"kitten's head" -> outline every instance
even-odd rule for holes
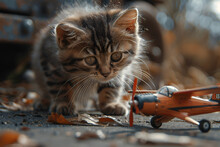
[[[105,82],[109,81],[121,73],[127,66],[131,64],[136,55],[138,51],[139,40],[138,33],[138,9],[131,9],[123,11],[113,9],[113,10],[97,12],[78,17],[69,17],[65,19],[56,26],[55,30],[57,43],[60,49],[59,52],[59,57],[62,64],[65,70],[71,74],[80,74],[89,76],[94,79],[100,82]]]

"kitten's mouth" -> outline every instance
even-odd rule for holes
[[[97,80],[101,83],[105,83],[109,82],[114,79],[115,79],[116,76],[110,76],[108,77],[97,77]]]
[[[108,82],[114,78],[110,78],[106,77],[107,78],[102,78],[101,81],[106,82]]]
[[[107,82],[113,79],[115,77],[110,76],[108,77],[101,77],[100,76],[99,81],[103,82]]]
[[[116,73],[117,72],[113,73],[106,77],[100,74],[97,74],[92,77],[92,79],[100,83],[107,83],[113,80],[115,80],[118,74]]]

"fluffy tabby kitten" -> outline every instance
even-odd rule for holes
[[[36,74],[37,82],[42,92],[42,98],[51,100],[50,111],[53,111],[64,114],[69,114],[74,113],[84,105],[90,97],[97,97],[100,110],[103,114],[119,115],[123,115],[127,113],[127,107],[125,103],[123,103],[121,98],[127,84],[132,81],[132,78],[128,77],[134,74],[132,70],[137,69],[138,64],[137,60],[141,54],[140,39],[138,32],[139,25],[138,22],[138,17],[139,13],[136,8],[124,10],[118,9],[105,9],[89,6],[79,6],[68,8],[59,13],[49,26],[43,30],[37,40],[33,55],[33,67]]]

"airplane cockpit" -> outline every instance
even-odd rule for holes
[[[168,97],[172,97],[173,92],[179,91],[178,90],[178,89],[172,86],[163,86],[163,87],[159,89],[157,93]]]

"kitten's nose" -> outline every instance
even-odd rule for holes
[[[109,76],[111,72],[111,69],[107,66],[103,65],[102,67],[101,65],[99,72],[100,70],[100,74],[104,76],[105,78]]]
[[[101,73],[105,78],[109,76],[110,74],[110,72],[105,72],[107,73]]]

